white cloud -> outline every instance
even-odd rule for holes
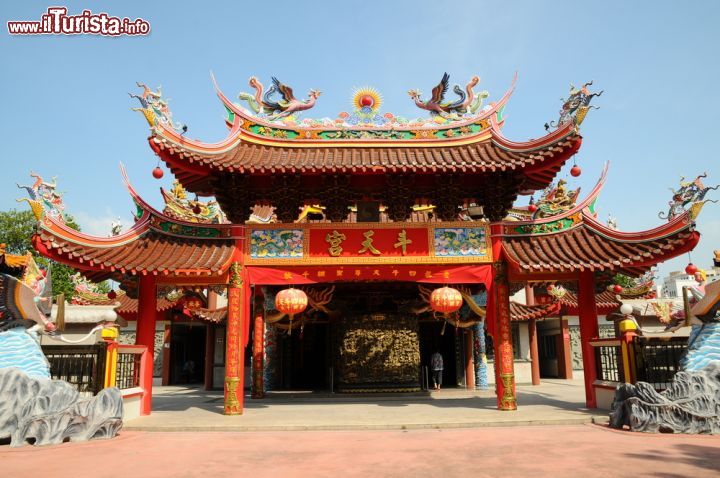
[[[124,216],[114,213],[110,208],[106,208],[102,214],[89,214],[83,211],[73,211],[71,214],[80,227],[81,231],[86,234],[104,237],[110,236],[111,224],[119,218],[123,226],[122,230],[125,231],[133,224],[133,218],[126,215]]]

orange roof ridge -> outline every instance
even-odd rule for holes
[[[517,228],[526,228],[534,230],[541,228],[543,224],[553,223],[572,216],[577,216],[570,227],[574,227],[580,224],[580,215],[593,217],[597,215],[594,210],[594,206],[603,188],[606,181],[610,163],[607,161],[604,166],[599,178],[592,190],[582,201],[578,202],[569,209],[552,216],[544,217],[536,219],[511,221],[507,220],[503,221],[503,231],[501,235],[523,235],[515,231]],[[567,228],[553,230],[548,230],[541,233],[548,234],[559,231]],[[538,234],[538,232],[529,232],[525,234]]]

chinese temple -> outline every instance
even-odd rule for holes
[[[267,89],[254,77],[249,80],[254,93],[239,93],[240,104],[232,101],[215,85],[226,114],[227,137],[218,143],[206,143],[185,137],[186,126],[174,120],[161,94],[140,83],[139,109],[150,125],[149,147],[174,175],[175,185],[163,194],[167,208],[156,211],[125,180],[137,210],[133,226],[110,237],[92,237],[67,227],[47,184],[38,182],[31,202],[40,222],[33,244],[43,255],[75,268],[92,281],[115,279],[135,302],[136,342],[153,350],[163,290],[201,287],[224,298],[225,304],[203,304],[205,317],[223,327],[214,329],[214,351],[205,353],[222,370],[226,415],[243,413],[243,384],[251,382],[254,397],[272,385],[314,387],[321,384],[348,393],[419,391],[423,379],[421,366],[434,351],[462,347],[466,352],[445,359],[467,369],[467,383],[474,381],[472,352],[480,333],[491,336],[498,410],[516,410],[512,319],[533,321],[558,311],[559,304],[511,304],[510,293],[540,284],[563,283],[571,290],[579,318],[587,407],[595,407],[595,356],[588,342],[598,336],[598,294],[615,273],[638,277],[656,264],[692,249],[700,239],[694,223],[702,197],[673,211],[665,223],[649,231],[623,233],[598,222],[594,206],[608,170],[584,200],[555,178],[581,147],[580,127],[596,94],[587,90],[591,83],[572,89],[557,121],[547,124],[543,137],[521,143],[503,136],[504,112],[515,85],[497,101],[483,104],[490,94],[474,90],[480,80],[474,76],[464,89],[456,85],[450,93],[447,73],[425,101],[417,89],[407,93],[427,117],[408,119],[381,111],[382,96],[372,88],[358,88],[352,98],[353,109],[330,119],[300,119],[320,98],[320,91],[311,90],[307,100],[296,99],[291,88],[275,78]],[[521,208],[512,207],[519,196],[543,192],[541,200]],[[152,376],[143,376],[143,388],[152,389]],[[252,356],[251,377],[245,376],[246,361]],[[144,406],[150,412],[150,393]],[[452,340],[460,330],[463,340]],[[206,203],[197,197],[215,197]],[[162,168],[152,172],[162,178]]]

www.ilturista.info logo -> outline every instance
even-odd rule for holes
[[[49,7],[46,14],[42,15],[40,21],[7,21],[8,32],[13,35],[40,35],[44,34],[59,35],[67,35],[86,34],[110,36],[133,35],[147,35],[150,31],[150,24],[141,18],[133,20],[126,17],[122,18],[110,16],[106,13],[93,14],[90,10],[84,10],[80,15],[67,15],[67,7]]]

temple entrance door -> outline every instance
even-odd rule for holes
[[[329,324],[325,323],[306,324],[301,334],[300,329],[293,330],[291,336],[284,332],[278,337],[279,347],[281,351],[279,367],[280,371],[280,388],[284,389],[305,390],[327,390],[329,385],[327,380],[330,366],[329,359]]]
[[[171,328],[170,365],[170,385],[199,384],[204,384],[206,324],[190,324],[172,323]]]
[[[445,327],[445,331],[442,335],[442,330],[444,321],[429,320],[419,322],[420,347],[421,367],[428,367],[428,373],[429,387],[432,388],[432,379],[430,367],[430,360],[433,353],[438,349],[443,357],[443,363],[444,367],[442,379],[442,388],[453,388],[457,387],[456,346],[456,340],[455,327],[449,323]]]

